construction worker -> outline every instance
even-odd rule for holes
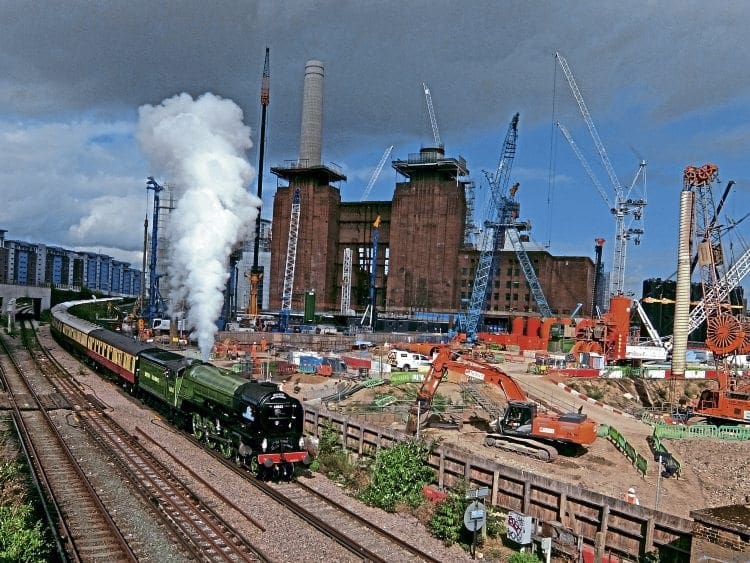
[[[636,494],[636,491],[634,487],[630,487],[627,492],[625,496],[625,499],[627,503],[635,505],[640,505],[639,499],[638,498]]]

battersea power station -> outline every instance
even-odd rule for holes
[[[313,294],[317,311],[362,315],[372,298],[381,317],[434,313],[452,316],[467,308],[481,251],[472,241],[473,186],[465,159],[446,155],[443,146],[427,147],[403,160],[394,159],[392,165],[402,179],[396,183],[392,201],[343,202],[338,184],[347,179],[339,168],[322,164],[322,132],[324,67],[320,61],[308,61],[305,70],[299,158],[271,169],[278,179],[273,208],[270,277],[270,309],[278,310],[291,281],[291,311],[302,311],[308,295]],[[569,315],[579,306],[581,314],[592,314],[595,271],[594,260],[585,256],[556,257],[524,236],[524,246],[554,315]],[[538,309],[514,249],[508,246],[502,250],[486,296],[485,317],[487,322],[522,315],[538,316]],[[372,273],[373,255],[376,259],[374,277]]]

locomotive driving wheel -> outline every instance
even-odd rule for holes
[[[745,341],[745,334],[744,327],[736,317],[728,314],[722,314],[708,319],[707,326],[706,346],[713,352],[720,355],[727,354],[740,348]]]
[[[192,418],[192,433],[195,438],[199,440],[202,440],[205,434],[201,417],[198,413],[193,413]]]
[[[260,471],[260,467],[257,455],[253,455],[250,459],[249,465],[249,469],[252,475],[257,476],[258,476]]]
[[[232,457],[235,452],[229,433],[225,430],[222,431],[222,437],[225,439],[220,442],[219,447],[220,452],[225,459],[232,459]]]

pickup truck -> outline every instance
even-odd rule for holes
[[[399,350],[391,350],[388,355],[388,362],[391,366],[391,367],[401,371],[408,371],[415,370],[423,366],[429,366],[431,362],[426,356],[420,354]]]

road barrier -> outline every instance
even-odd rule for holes
[[[690,425],[688,426],[680,424],[676,425],[658,424],[654,427],[654,435],[660,438],[671,439],[696,439],[705,438],[738,441],[750,440],[750,427],[746,426],[726,426],[704,425]]]

